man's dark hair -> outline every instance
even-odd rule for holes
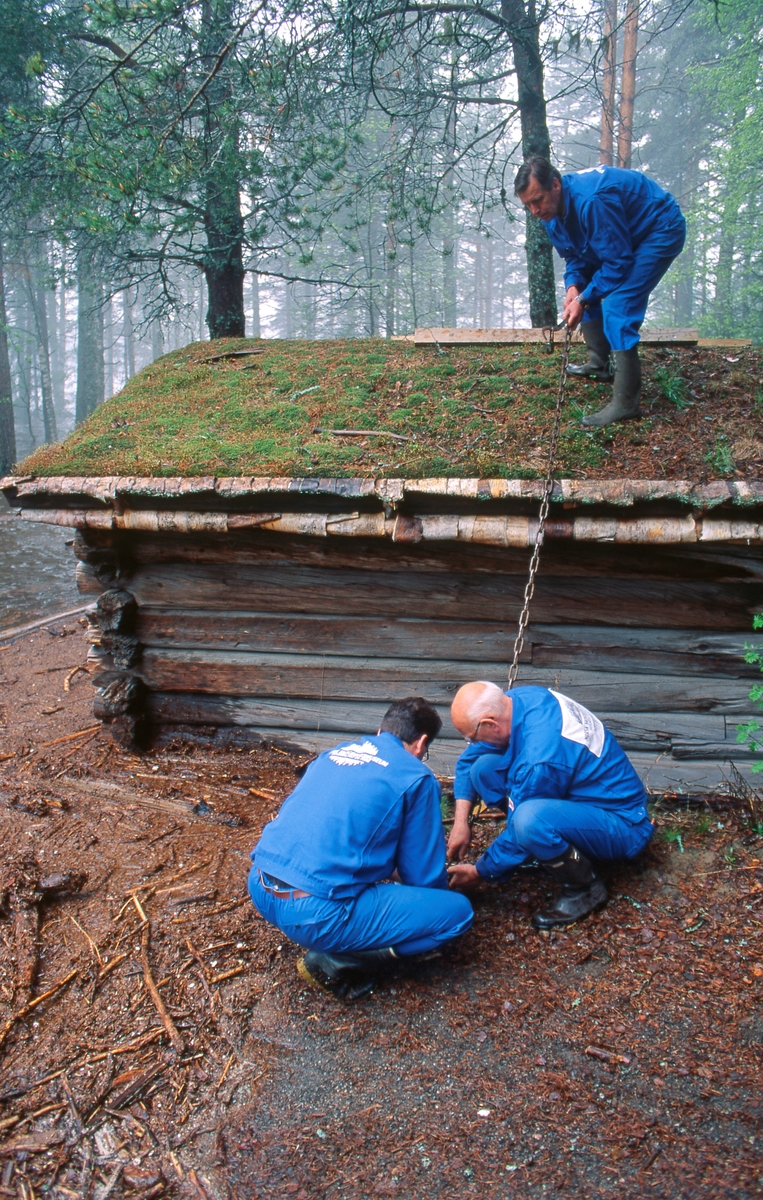
[[[423,734],[427,735],[428,746],[440,732],[443,723],[436,710],[423,698],[414,696],[393,702],[385,713],[379,731],[392,733],[405,743],[412,744]]]
[[[537,181],[544,190],[550,191],[554,178],[561,182],[561,175],[557,168],[553,166],[547,158],[539,155],[534,155],[527,158],[517,172],[514,183],[514,194],[518,195],[526,190],[533,178]]]

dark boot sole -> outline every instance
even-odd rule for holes
[[[608,902],[608,896],[586,912],[576,917],[567,919],[561,918],[542,923],[539,921],[540,914],[534,914],[531,920],[533,927],[540,932],[547,932],[557,928],[567,928],[579,922],[584,920],[593,913],[599,911],[605,907]]]
[[[313,974],[307,966],[303,957],[298,960],[296,965],[298,973],[308,985],[336,998],[350,1003],[364,998],[373,992],[377,985],[377,979],[370,977],[357,979],[353,982],[343,978],[331,979],[327,977],[321,978]]]

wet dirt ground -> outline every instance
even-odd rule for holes
[[[605,910],[565,933],[543,937],[532,931],[528,917],[550,891],[541,872],[531,867],[474,895],[474,930],[443,957],[390,976],[368,1000],[349,1006],[307,989],[295,971],[296,949],[255,915],[245,892],[249,850],[295,780],[300,757],[270,746],[205,748],[180,739],[139,756],[115,748],[91,718],[92,688],[85,673],[70,674],[86,657],[80,626],[71,622],[18,640],[0,650],[0,875],[2,956],[0,982],[0,1197],[107,1200],[125,1196],[249,1200],[375,1197],[743,1197],[763,1195],[761,1108],[763,842],[760,809],[744,795],[688,807],[656,798],[657,834],[642,862],[608,869],[611,901]],[[80,891],[41,899],[33,884],[69,872],[87,874]],[[478,843],[494,835],[494,822],[479,824]]]

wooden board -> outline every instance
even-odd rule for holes
[[[154,720],[164,723],[287,729],[298,731],[334,733],[337,738],[373,733],[378,729],[388,705],[386,701],[272,699],[201,695],[189,693],[156,692],[149,697],[149,712]],[[736,721],[719,714],[682,713],[618,713],[598,714],[626,750],[654,751],[682,758],[751,758],[748,750],[736,744]],[[451,723],[448,705],[439,705],[438,710],[443,721],[442,738],[459,740],[460,735]]]
[[[413,572],[338,571],[297,567],[263,568],[241,565],[230,568],[171,563],[160,567],[138,567],[126,584],[141,606],[176,608],[181,600],[186,610],[200,609],[408,617],[424,612],[435,618],[495,621],[497,614],[516,621],[521,607],[526,577],[452,574],[433,577]],[[539,623],[575,623],[669,628],[730,630],[751,628],[753,614],[763,609],[763,580],[741,584],[607,579],[574,579],[540,576],[536,588],[532,615]]]
[[[442,346],[459,345],[504,345],[548,343],[549,332],[542,328],[455,328],[425,327],[416,329],[413,335],[406,338],[418,346],[438,344]],[[667,328],[663,329],[645,329],[641,331],[640,340],[644,345],[665,346],[695,346],[699,338],[698,330],[683,328]],[[557,346],[563,339],[564,331],[555,331],[554,336]],[[573,343],[582,342],[582,337],[579,328],[573,335]]]
[[[505,663],[477,663],[434,660],[311,655],[263,654],[240,652],[146,648],[138,673],[152,690],[244,696],[367,700],[388,702],[393,698],[420,693],[436,704],[450,703],[460,685],[478,678],[493,679],[500,684],[506,679]],[[743,714],[749,710],[749,682],[716,677],[711,688],[698,676],[689,677],[602,673],[563,669],[554,671],[522,666],[519,682],[555,688],[575,697],[594,712],[693,712]]]
[[[148,608],[139,610],[137,636],[144,645],[162,648],[224,649],[240,651],[294,653],[319,651],[327,654],[426,658],[494,662],[511,660],[516,629],[512,622],[452,621],[423,618],[395,618],[192,610]],[[655,674],[693,674],[756,678],[759,671],[743,659],[747,634],[719,634],[709,631],[656,630],[565,625],[530,625],[521,661],[549,669],[564,666],[590,670]]]
[[[383,573],[413,570],[422,573],[524,574],[529,564],[529,549],[451,542],[392,543],[372,538],[309,538],[254,530],[211,537],[202,534],[191,537],[169,534],[111,535],[127,561],[142,565],[177,564],[222,565],[228,569],[243,565],[264,567],[295,566],[373,571]],[[541,576],[580,576],[730,582],[763,579],[763,549],[756,547],[707,544],[659,545],[574,543],[566,541],[549,541],[543,548]],[[498,507],[485,502],[484,512],[498,511]],[[458,511],[458,501],[453,500],[452,511]]]

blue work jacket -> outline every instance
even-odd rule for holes
[[[512,809],[530,799],[546,799],[582,801],[612,810],[631,810],[647,804],[647,797],[643,785],[626,755],[614,737],[594,715],[571,699],[550,689],[529,686],[512,689],[509,694],[512,701],[512,724],[509,746],[504,750],[485,742],[472,742],[460,756],[455,767],[454,798],[475,802],[478,796],[471,779],[472,766],[482,755],[489,754],[495,758],[494,772],[505,785],[504,794],[510,798]]]
[[[573,285],[581,289],[580,299],[588,304],[598,303],[629,278],[633,270],[639,245],[655,231],[680,230],[683,224],[683,214],[674,198],[641,172],[601,166],[562,176],[564,214],[543,223],[554,246],[566,262],[564,280],[566,288]]]
[[[322,899],[354,898],[367,887],[390,877],[396,868],[404,885],[447,888],[445,845],[440,806],[440,787],[430,768],[406,750],[399,738],[386,732],[340,745],[320,755],[310,766],[273,821],[267,824],[251,858],[258,869]]]

